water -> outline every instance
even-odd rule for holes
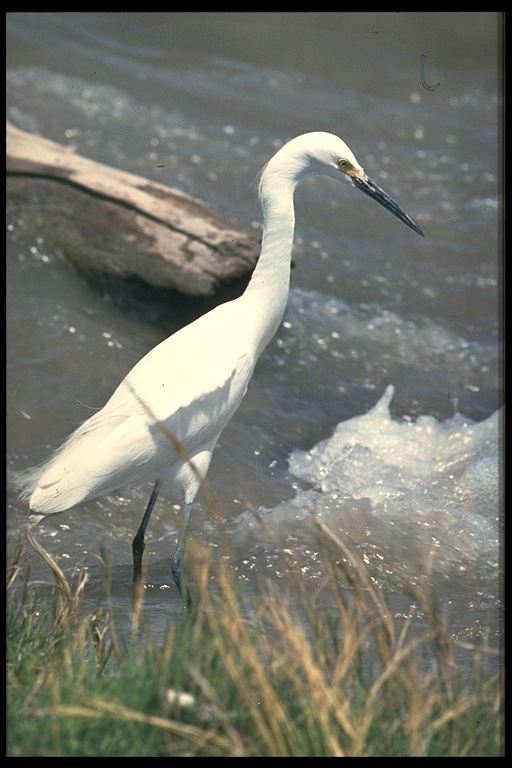
[[[259,574],[282,578],[282,557],[251,513],[256,509],[272,531],[300,553],[305,579],[322,580],[310,516],[315,512],[384,573],[394,562],[435,588],[456,639],[487,635],[495,646],[501,639],[501,407],[502,403],[500,115],[498,15],[493,13],[329,14],[18,13],[8,15],[7,114],[13,124],[75,148],[82,155],[176,187],[205,201],[238,227],[260,229],[261,217],[251,180],[285,139],[313,129],[341,134],[371,177],[399,201],[426,231],[424,240],[355,190],[326,179],[309,179],[296,194],[297,229],[290,300],[283,324],[261,359],[243,405],[221,437],[208,477],[231,538],[233,563],[246,590],[256,588]],[[41,462],[92,409],[101,406],[130,367],[160,340],[201,311],[148,288],[89,277],[76,271],[61,252],[48,247],[38,217],[7,207],[8,465],[13,471]],[[132,488],[41,522],[37,538],[70,574],[79,562],[91,571],[86,598],[93,603],[102,578],[98,554],[103,546],[111,563],[115,603],[130,609],[131,542],[151,488]],[[178,608],[177,593],[169,587],[171,553],[180,517],[171,495],[163,493],[151,522],[145,555],[149,582],[147,609],[158,632]],[[204,498],[198,500],[190,536],[215,548],[216,532]],[[8,558],[28,513],[9,485],[7,528]],[[44,588],[52,578],[34,555],[30,577]]]

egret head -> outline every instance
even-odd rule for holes
[[[405,212],[403,208],[371,179],[367,175],[348,146],[336,135],[325,132],[312,132],[297,137],[286,144],[279,151],[269,162],[264,170],[270,176],[275,174],[295,185],[304,177],[314,174],[320,174],[340,178],[340,174],[347,177],[355,187],[379,203],[404,223],[422,236],[425,235],[417,223]]]
[[[336,136],[328,133],[305,134],[312,137],[314,142],[318,141],[320,146],[318,156],[322,164],[327,166],[329,175],[335,176],[340,172],[348,177],[355,187],[366,194],[379,203],[404,223],[422,236],[425,235],[417,223],[404,211],[402,207],[372,180],[367,175],[348,146]]]

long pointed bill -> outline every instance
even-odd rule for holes
[[[425,236],[422,230],[416,222],[402,209],[400,205],[383,190],[365,174],[363,178],[358,178],[357,176],[350,174],[351,182],[360,190],[378,202],[404,223],[422,236]]]

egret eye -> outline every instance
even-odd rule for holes
[[[353,166],[348,160],[341,158],[338,161],[338,166],[341,171],[346,173],[354,168],[353,167]]]

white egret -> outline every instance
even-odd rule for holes
[[[322,131],[300,135],[282,147],[271,159],[261,173],[259,188],[264,224],[260,257],[246,290],[239,298],[220,305],[160,343],[138,362],[119,385],[104,407],[80,425],[46,463],[25,473],[23,487],[32,513],[42,515],[60,512],[128,485],[151,479],[154,483],[152,494],[133,543],[134,581],[140,583],[145,531],[160,489],[166,483],[182,502],[182,520],[172,564],[173,577],[185,608],[192,603],[181,566],[192,509],[201,481],[207,473],[214,448],[222,431],[240,405],[260,354],[275,334],[284,314],[289,290],[291,253],[294,234],[294,191],[299,181],[312,174],[323,174],[337,178],[346,178],[422,236],[422,229],[402,208],[368,177],[347,145],[337,136]]]

